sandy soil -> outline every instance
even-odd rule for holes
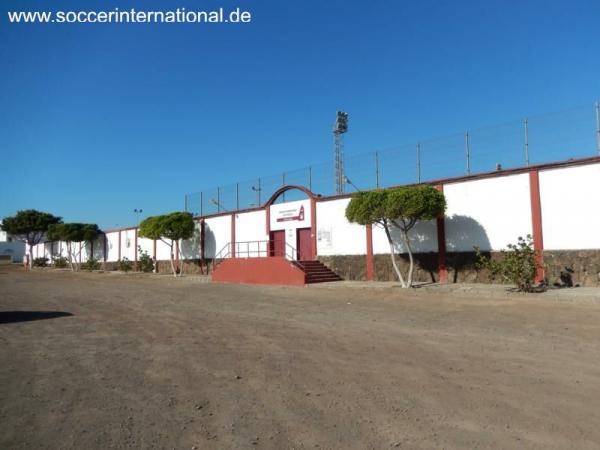
[[[600,306],[554,304],[531,300],[498,300],[403,296],[401,292],[215,285],[178,280],[117,275],[11,271],[0,267],[0,448],[119,449],[123,448],[208,449],[249,449],[528,448],[600,448]]]

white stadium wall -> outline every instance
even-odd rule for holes
[[[346,198],[342,199],[318,202],[316,206],[317,216],[317,254],[325,256],[332,255],[364,255],[366,251],[366,232],[364,226],[350,223],[345,219],[345,209],[351,199]]]
[[[231,242],[231,227],[232,223],[231,214],[221,216],[208,218],[205,221],[205,258],[210,259],[214,258],[218,252],[220,252],[227,244]]]
[[[121,231],[121,260],[126,258],[130,261],[134,261],[136,257],[135,240],[135,229],[126,229]]]
[[[474,246],[478,246],[482,250],[489,250],[498,251],[506,248],[507,244],[516,242],[519,236],[523,237],[532,233],[531,208],[529,178],[528,174],[505,176],[443,185],[447,204],[445,223],[446,239],[446,251],[467,252],[473,251]]]
[[[141,252],[145,252],[151,257],[155,256],[154,255],[154,241],[150,239],[144,238],[138,238],[138,245],[140,248]],[[140,253],[138,250],[138,258],[139,260]]]
[[[236,257],[252,257],[267,256],[268,248],[267,242],[269,237],[266,231],[266,225],[267,215],[265,210],[261,210],[235,214],[235,230],[236,252]]]
[[[411,247],[414,253],[424,253],[437,252],[437,230],[435,221],[417,222],[411,233]],[[374,225],[372,230],[373,236],[373,254],[389,254],[390,250],[389,241],[383,227]],[[391,232],[394,244],[395,253],[407,253],[405,245],[402,241],[398,230],[394,228]]]
[[[106,241],[107,253],[107,261],[113,262],[119,260],[119,232],[107,232],[106,235],[107,243]]]
[[[422,255],[421,262],[430,265],[422,271],[427,276],[445,270],[442,262],[438,263],[438,254],[445,255],[451,270],[457,270],[456,254],[472,255],[475,245],[484,251],[497,252],[516,242],[519,236],[534,235],[535,247],[543,251],[546,273],[556,278],[559,269],[567,265],[577,267],[585,284],[600,285],[600,214],[595,206],[595,193],[600,190],[600,157],[445,180],[436,184],[444,192],[447,203],[446,217],[442,220],[418,223],[413,230],[411,245],[415,253]],[[265,257],[269,231],[286,230],[286,243],[295,246],[297,228],[310,228],[316,255],[343,272],[348,277],[386,279],[388,273],[380,267],[390,259],[378,255],[389,255],[389,245],[384,231],[380,226],[367,227],[349,223],[345,217],[345,210],[350,200],[349,195],[271,204],[262,209],[226,213],[204,218],[204,258],[210,260],[229,243],[236,241],[240,257],[257,256],[245,254],[244,242],[262,242],[261,255]],[[94,245],[94,258],[112,263],[123,257],[136,261],[135,232],[133,228],[106,232],[106,245],[100,240]],[[202,254],[202,224],[198,218],[194,238],[183,243],[180,250],[182,260],[199,260]],[[159,261],[169,260],[169,247],[162,242],[139,238],[138,245]],[[62,243],[47,244],[41,243],[33,249],[33,257],[50,257],[52,253],[66,255],[66,245]],[[406,252],[395,229],[396,251],[401,254]],[[82,253],[82,261],[86,261],[90,250],[89,245]],[[373,276],[373,260],[380,265]],[[469,268],[471,280],[477,280],[473,270]],[[445,239],[438,243],[438,235]],[[344,263],[337,265],[336,258]]]
[[[569,250],[596,249],[600,248],[600,211],[597,198],[600,191],[600,164],[549,170],[540,172],[540,192],[543,230],[544,248],[550,250]]]

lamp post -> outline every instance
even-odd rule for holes
[[[350,185],[358,192],[362,192],[348,177],[344,175],[344,177],[343,179],[345,184],[349,184]]]
[[[143,210],[141,209],[135,208],[133,211],[136,216],[136,219],[137,227],[139,227],[140,220],[140,215],[142,214]]]
[[[256,192],[257,198],[256,202],[259,207],[261,203],[261,190],[262,192],[261,181],[259,177],[258,182],[258,187],[254,186],[251,186],[251,189]]]
[[[219,212],[222,210],[226,212],[229,211],[221,205],[219,201],[213,198],[210,201],[216,206],[217,206]]]

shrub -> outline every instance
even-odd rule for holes
[[[140,247],[138,245],[139,259],[138,263],[139,267],[139,271],[140,270],[147,273],[152,272],[154,269],[154,261],[149,255],[147,251],[142,251]]]
[[[36,267],[47,267],[49,259],[46,257],[39,257],[34,259],[33,260],[33,266]]]
[[[55,255],[54,257],[53,255],[52,263],[55,268],[65,268],[68,266],[68,262],[67,258],[59,255]]]
[[[127,273],[128,272],[132,270],[132,265],[131,261],[127,260],[129,259],[125,257],[123,259],[118,261],[118,265],[117,266],[118,270],[122,271]]]
[[[81,269],[91,271],[95,270],[99,270],[101,267],[101,265],[99,261],[93,258],[90,258],[90,259],[81,265]]]
[[[475,247],[477,259],[476,267],[479,269],[488,269],[493,279],[499,276],[503,279],[515,285],[518,291],[525,292],[532,292],[538,288],[534,288],[536,273],[539,266],[536,259],[537,253],[534,249],[531,235],[527,235],[526,238],[519,237],[517,244],[508,244],[508,250],[501,250],[501,259],[496,261],[482,255],[479,248]]]

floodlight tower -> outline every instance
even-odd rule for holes
[[[348,113],[341,111],[336,111],[336,119],[333,131],[334,135],[335,151],[335,186],[336,194],[343,194],[344,190],[345,179],[343,159],[343,134],[348,131]]]

